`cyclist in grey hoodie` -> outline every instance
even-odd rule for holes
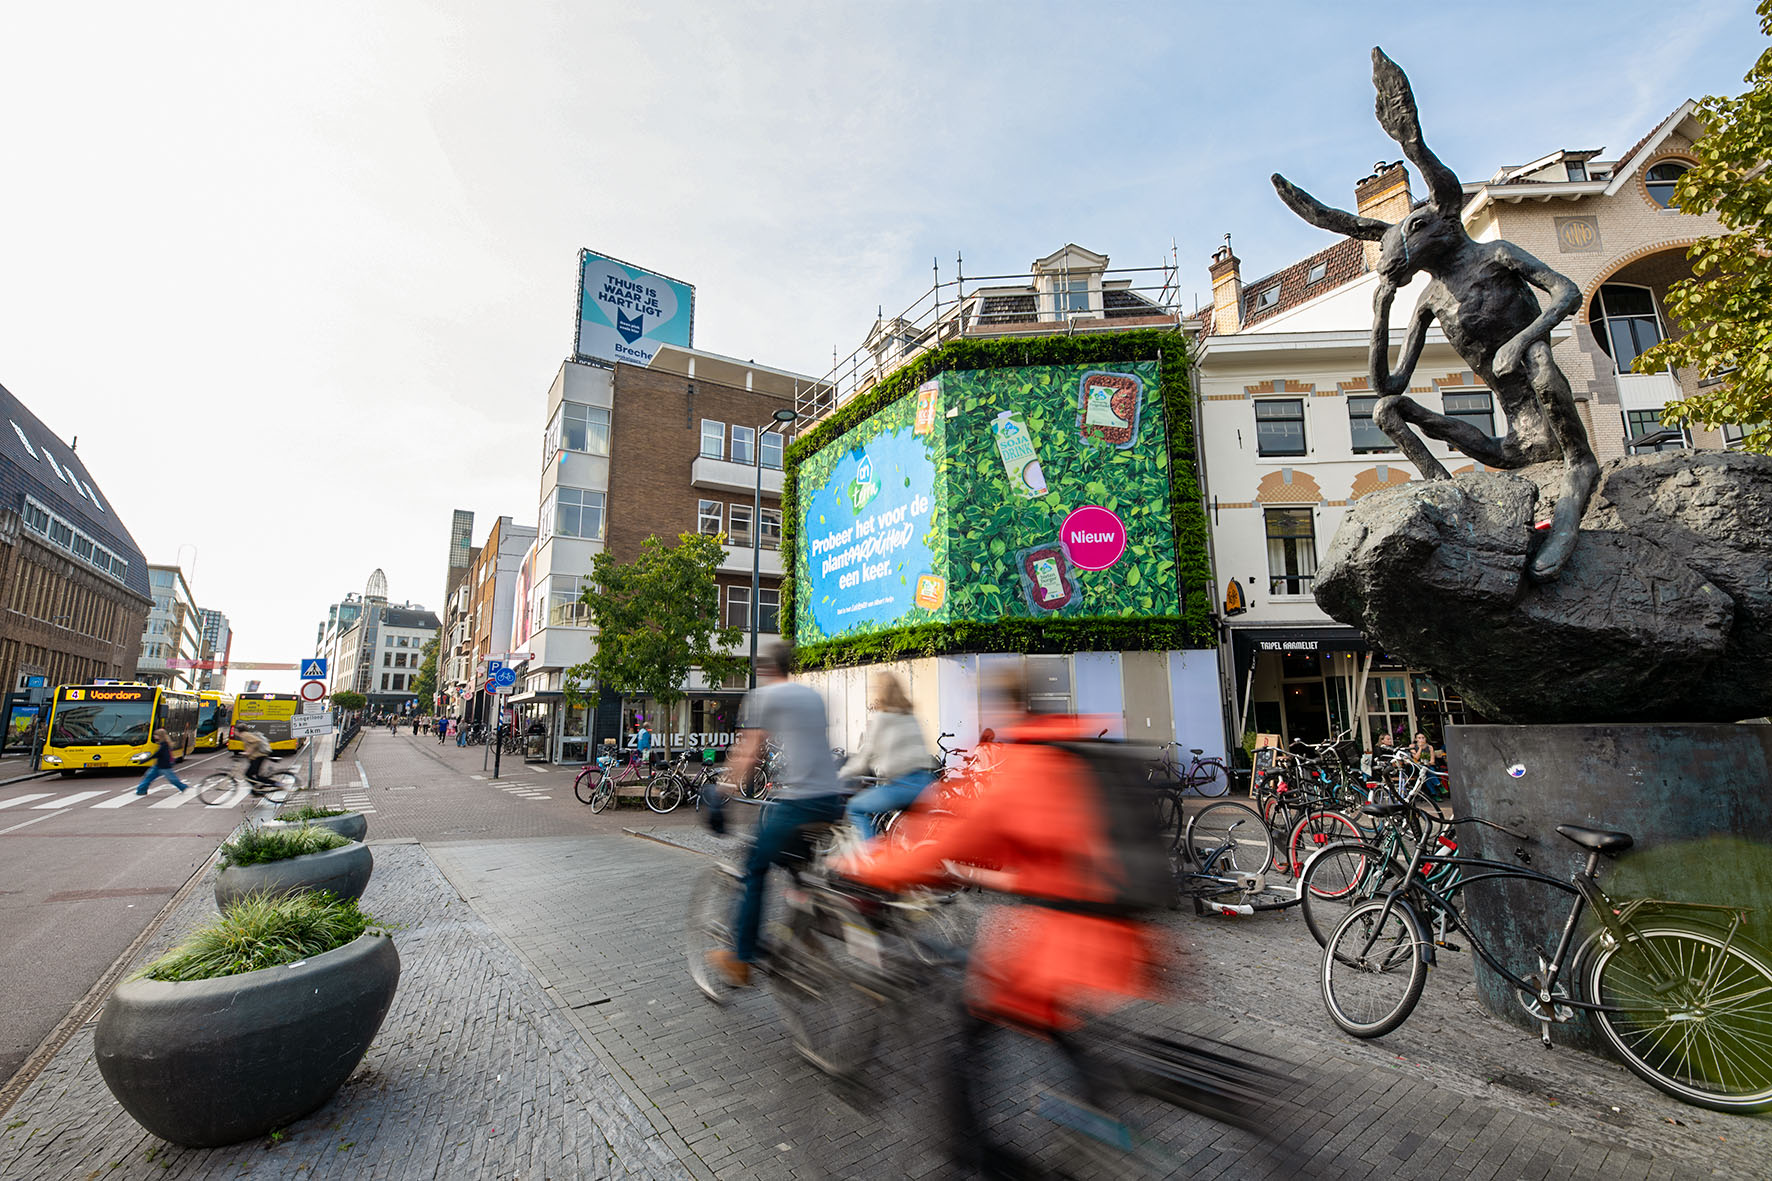
[[[882,670],[870,675],[869,700],[870,715],[859,748],[847,759],[840,771],[840,779],[870,774],[881,782],[858,793],[847,803],[847,817],[866,840],[877,835],[873,819],[878,815],[909,808],[935,779],[934,763],[912,710],[912,704],[895,675]]]

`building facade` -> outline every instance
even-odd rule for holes
[[[135,680],[194,692],[203,682],[201,665],[205,661],[201,618],[186,576],[180,567],[149,564],[149,576],[153,599],[153,607],[144,625]]]
[[[198,687],[203,690],[219,692],[225,690],[231,655],[232,634],[230,621],[225,614],[213,609],[199,609],[203,667]]]
[[[466,592],[467,655],[463,673],[468,694],[465,716],[474,721],[493,721],[493,697],[485,691],[485,677],[490,661],[509,658],[517,585],[524,560],[539,535],[536,527],[516,524],[510,516],[501,516],[494,524],[483,543],[476,548],[474,560],[461,590]]]
[[[136,543],[73,449],[58,438],[7,389],[0,391],[0,520],[0,692],[6,693],[5,733],[9,741],[26,741],[42,704],[11,694],[103,679],[131,679],[135,674],[144,625],[151,606],[147,565]]]

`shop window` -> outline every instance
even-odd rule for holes
[[[1487,391],[1464,393],[1444,393],[1443,398],[1445,416],[1466,422],[1477,428],[1486,436],[1492,438],[1496,436],[1492,397]]]
[[[1306,454],[1303,399],[1261,400],[1254,404],[1257,450],[1259,456],[1301,456]]]
[[[1386,452],[1397,450],[1395,444],[1378,426],[1373,419],[1373,411],[1377,400],[1376,396],[1349,397],[1347,401],[1349,414],[1352,449],[1355,453]]]
[[[1302,595],[1311,594],[1316,564],[1313,511],[1308,508],[1266,509],[1264,514],[1269,566],[1269,595]]]

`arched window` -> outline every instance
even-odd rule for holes
[[[1601,286],[1595,300],[1591,322],[1600,346],[1614,359],[1619,373],[1629,373],[1636,357],[1662,340],[1662,333],[1652,293],[1650,288],[1626,284],[1606,284]]]
[[[1691,164],[1677,160],[1666,160],[1653,165],[1645,172],[1645,186],[1650,198],[1663,208],[1671,208],[1676,184],[1680,177],[1690,170]]]

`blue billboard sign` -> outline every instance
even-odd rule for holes
[[[580,257],[579,309],[574,351],[578,359],[610,363],[618,361],[647,366],[663,344],[693,347],[693,286],[584,249]]]

